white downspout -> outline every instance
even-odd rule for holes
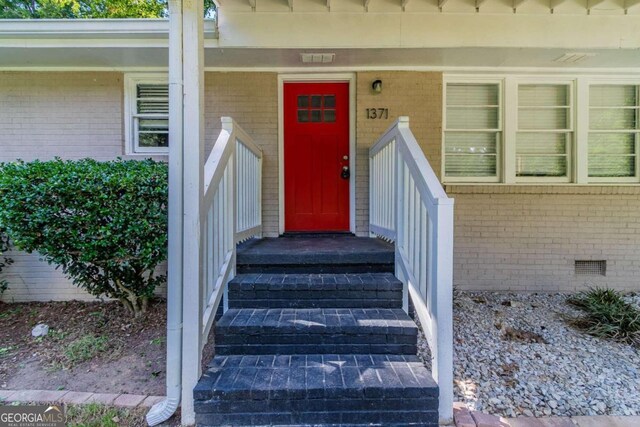
[[[168,224],[169,232],[167,306],[167,349],[166,372],[166,398],[152,407],[146,416],[146,420],[149,426],[155,426],[169,419],[175,412],[181,402],[182,380],[182,359],[183,275],[183,64],[183,41],[182,0],[169,0],[169,112],[169,191]]]

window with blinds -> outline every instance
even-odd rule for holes
[[[134,143],[134,152],[143,152],[165,151],[169,141],[168,132],[169,97],[167,84],[149,83],[137,83],[135,86],[135,110],[132,115],[132,123]]]
[[[526,178],[526,177],[569,180],[570,175],[570,163],[573,131],[571,116],[571,92],[569,84],[520,84],[518,88],[518,130],[516,136],[516,177]]]
[[[501,135],[502,131],[500,98],[500,85],[496,83],[467,84],[449,83],[446,88],[446,119],[445,142],[445,176],[449,178],[472,178],[477,180],[494,181],[498,179],[498,171]]]
[[[631,85],[591,85],[589,93],[589,126],[588,149],[588,176],[594,178],[631,178],[637,176],[637,157],[640,132],[639,119],[640,110],[639,105],[639,86]]]

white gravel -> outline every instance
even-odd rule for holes
[[[561,316],[576,315],[577,311],[566,303],[567,294],[513,294],[482,292],[457,292],[454,301],[454,350],[455,400],[464,402],[472,409],[508,417],[527,416],[640,415],[640,350],[631,346],[593,337],[570,328]],[[539,335],[546,343],[526,342],[504,338],[512,330],[521,330]],[[430,355],[424,337],[419,337],[419,354],[428,362]],[[636,296],[629,299],[640,306],[640,297]]]

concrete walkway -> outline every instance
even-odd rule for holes
[[[640,416],[591,416],[557,417],[540,418],[528,417],[510,418],[508,419],[469,410],[463,403],[457,402],[454,405],[454,419],[456,427],[640,427]]]
[[[139,395],[129,394],[96,393],[59,390],[60,391],[37,390],[0,390],[0,403],[23,402],[51,403],[55,402],[59,403],[76,404],[98,403],[111,406],[130,408],[137,408],[135,407],[147,408],[162,400],[164,396]]]

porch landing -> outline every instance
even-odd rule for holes
[[[393,272],[395,255],[393,245],[379,239],[337,234],[329,235],[298,235],[275,238],[252,239],[239,245],[237,252],[237,265],[238,273],[358,273],[377,272]]]

